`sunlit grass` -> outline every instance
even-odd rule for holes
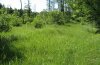
[[[44,26],[44,27],[40,29],[36,29],[31,25],[25,25],[21,27],[17,27],[13,28],[11,32],[6,33],[6,35],[8,35],[12,34],[18,37],[18,40],[13,42],[13,45],[20,50],[23,54],[24,59],[17,59],[10,61],[6,64],[9,65],[100,65],[100,43],[100,35],[98,34],[94,34],[95,29],[87,25],[74,24],[70,24],[68,25],[63,26],[55,25],[50,25]],[[5,36],[5,33],[0,33],[0,34],[4,34]]]

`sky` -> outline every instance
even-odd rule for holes
[[[30,0],[32,12],[33,11],[39,12],[45,9],[47,9],[47,1],[45,0]],[[20,0],[0,0],[0,3],[4,4],[6,7],[9,7],[12,6],[10,7],[19,9],[21,8],[20,4]],[[23,4],[23,9],[27,3],[27,0],[22,0]]]

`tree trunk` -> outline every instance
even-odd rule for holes
[[[20,12],[20,17],[22,17],[23,23],[25,23],[24,20],[23,12],[22,7],[22,0],[20,0],[21,7]]]
[[[62,0],[60,1],[61,7],[61,12],[64,12],[64,0]]]
[[[28,15],[30,18],[31,10],[30,5],[30,1],[28,0]]]
[[[51,9],[51,3],[50,2],[52,1],[49,0],[49,12]]]

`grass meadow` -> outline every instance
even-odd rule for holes
[[[7,44],[10,44],[10,46],[6,48],[1,51],[0,52],[1,52],[5,53],[1,56],[2,60],[0,62],[1,63],[0,65],[100,65],[100,34],[95,34],[96,29],[90,25],[72,24],[60,25],[62,26],[56,25],[46,25],[42,28],[38,29],[34,28],[35,27],[30,24],[26,24],[20,27],[13,27],[11,31],[9,32],[3,33],[5,32],[0,33],[0,40],[5,39],[4,42],[6,41],[6,45],[4,45],[4,47],[7,46]],[[10,51],[10,55],[8,52],[5,51]],[[1,43],[3,43],[3,42],[0,42]],[[7,59],[9,60],[4,60]]]

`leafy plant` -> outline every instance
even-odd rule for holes
[[[17,37],[13,35],[9,36],[9,37],[4,35],[0,35],[0,64],[3,63],[7,62],[16,58],[17,57],[18,58],[22,58],[22,56],[20,52],[16,50],[18,49],[10,43],[12,43],[12,42],[17,40]]]
[[[38,22],[35,24],[35,28],[42,28],[43,26],[44,25],[40,22]]]
[[[51,16],[53,17],[53,22],[60,25],[65,24],[65,20],[64,15],[62,12],[58,12],[54,11],[55,12],[51,12]]]
[[[0,17],[0,32],[6,32],[11,30],[11,27],[9,23],[9,18],[5,17],[7,16],[4,16]]]
[[[46,11],[42,12],[35,17],[33,21],[34,24],[37,23],[35,24],[40,23],[44,25],[45,24],[54,24],[63,25],[68,22],[70,22],[69,16],[66,15],[68,14],[56,11],[50,12],[44,12]]]

